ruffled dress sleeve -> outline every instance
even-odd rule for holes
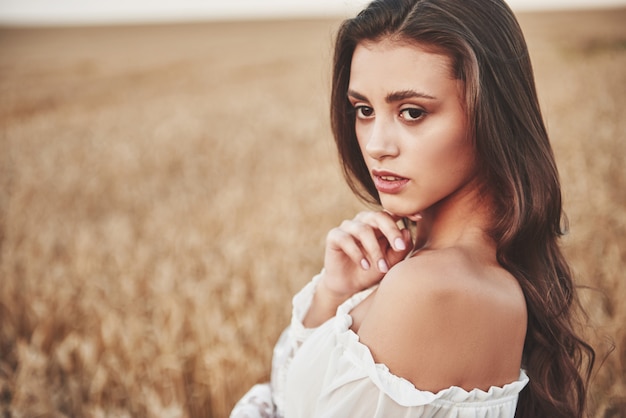
[[[300,345],[312,334],[315,329],[305,328],[302,322],[312,302],[315,290],[323,272],[317,275],[301,290],[294,297],[292,301],[292,317],[290,325],[281,334],[274,348],[272,362],[271,381],[267,383],[256,384],[239,400],[230,414],[230,418],[280,418],[284,416],[284,406],[286,374],[292,359]]]
[[[291,361],[302,344],[314,333],[317,328],[306,328],[303,324],[304,318],[312,303],[315,291],[324,271],[317,275],[299,292],[294,297],[292,301],[292,316],[290,324],[282,333],[274,349],[272,363],[271,385],[273,402],[276,407],[276,417],[284,417],[285,396],[287,377],[287,373],[290,367]]]

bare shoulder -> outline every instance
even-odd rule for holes
[[[469,390],[476,388],[487,389],[491,386],[501,386],[518,378],[527,320],[524,296],[514,277],[498,265],[491,265],[473,258],[471,253],[455,248],[427,252],[406,260],[393,267],[381,283],[358,331],[361,342],[369,347],[376,361],[387,365],[391,372],[412,382],[418,389],[436,391],[452,386],[459,386]]]

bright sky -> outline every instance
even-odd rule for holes
[[[239,18],[291,17],[296,16],[344,16],[353,14],[369,1],[367,0],[99,0],[0,0],[0,23],[33,24],[68,24],[163,21]],[[507,0],[514,10],[532,10],[595,7],[626,6],[626,0]]]

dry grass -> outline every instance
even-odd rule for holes
[[[288,321],[291,295],[319,270],[325,232],[360,207],[341,181],[327,122],[328,64],[335,21],[198,24],[142,27],[0,30],[0,411],[4,417],[135,417],[223,417],[249,385],[267,379],[273,342]],[[619,417],[626,409],[626,316],[624,270],[626,263],[626,173],[621,163],[626,151],[625,119],[620,116],[626,82],[626,10],[608,12],[521,16],[536,66],[540,92],[562,174],[571,229],[565,245],[580,282],[599,289],[583,293],[595,329],[592,338],[602,357],[612,340],[617,347],[594,378],[591,412],[597,417]]]

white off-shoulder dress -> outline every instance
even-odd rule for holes
[[[336,315],[317,328],[308,329],[303,326],[302,321],[311,304],[320,275],[318,275],[293,298],[293,312],[290,326],[284,331],[274,349],[271,382],[254,386],[237,404],[231,414],[231,418],[283,417],[288,418],[313,417],[348,417],[497,418],[514,417],[519,394],[528,382],[527,376],[522,369],[518,379],[501,387],[492,387],[487,391],[476,389],[469,391],[454,386],[435,393],[420,390],[407,380],[392,374],[386,366],[375,362],[367,346],[360,343],[358,335],[351,330],[352,320],[349,312],[368,296],[374,288],[357,293],[338,307]]]

